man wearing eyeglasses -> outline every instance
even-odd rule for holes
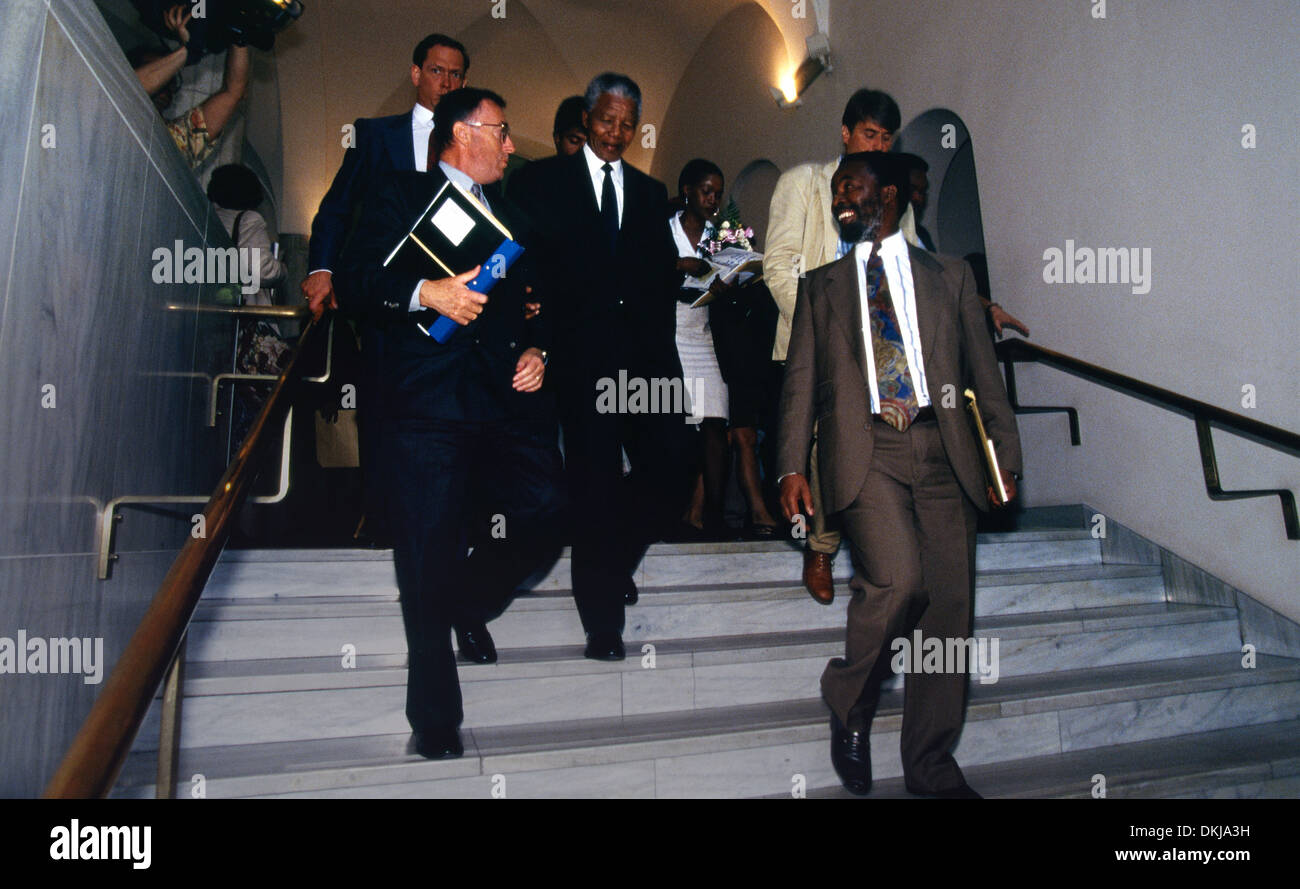
[[[470,60],[463,44],[448,36],[437,33],[428,35],[415,46],[409,73],[417,97],[411,112],[380,118],[355,120],[352,143],[312,223],[308,261],[309,273],[300,288],[313,315],[319,318],[327,308],[338,308],[332,276],[358,206],[393,171],[426,171],[435,111],[444,95],[465,85]],[[364,494],[364,533],[373,543],[386,544],[388,535],[380,519],[382,511],[376,480],[380,472],[373,462],[378,452],[383,409],[380,398],[384,345],[379,326],[363,323],[360,327],[361,362],[357,404],[359,446]]]
[[[414,750],[427,758],[457,757],[464,751],[457,730],[464,714],[450,632],[455,628],[461,660],[495,662],[497,654],[484,623],[553,550],[555,521],[564,499],[553,402],[542,386],[546,375],[547,315],[525,320],[523,305],[533,277],[529,250],[486,296],[467,289],[478,270],[429,281],[398,263],[385,267],[385,259],[449,180],[474,196],[527,248],[532,244],[526,222],[496,187],[514,149],[505,115],[505,100],[486,89],[465,88],[448,93],[439,104],[425,172],[392,171],[377,181],[341,261],[340,292],[345,307],[382,331],[385,353],[380,391],[385,413],[378,463],[408,646],[407,716],[414,733]],[[463,326],[443,344],[421,331],[416,313],[429,308]]]

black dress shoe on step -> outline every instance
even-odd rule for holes
[[[936,791],[921,790],[905,785],[908,792],[918,796],[939,799],[983,799],[982,795],[964,782],[957,786]]]
[[[831,716],[831,758],[834,769],[845,789],[856,795],[865,795],[869,792],[872,779],[869,743],[869,731],[853,731],[844,726],[835,714]]]
[[[413,733],[414,751],[426,759],[449,759],[462,757],[464,751],[457,728],[452,727],[444,727]]]
[[[497,654],[492,637],[483,624],[479,624],[463,628],[458,627],[455,631],[458,650],[461,659],[471,663],[489,664],[497,662]]]
[[[637,604],[639,598],[638,591],[634,581],[629,578],[624,591],[623,600],[625,605],[633,605]]]
[[[587,642],[584,652],[584,657],[595,660],[614,661],[624,660],[626,656],[625,648],[620,635],[614,632],[598,632],[587,635]]]

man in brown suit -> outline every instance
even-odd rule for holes
[[[882,681],[890,670],[893,640],[920,630],[924,639],[965,639],[970,633],[975,564],[976,512],[993,500],[961,397],[965,387],[975,389],[1012,498],[1022,462],[1017,428],[986,328],[971,269],[961,260],[934,255],[905,243],[898,229],[899,208],[907,205],[907,170],[898,157],[874,151],[846,155],[832,178],[833,211],[843,239],[857,245],[847,255],[808,274],[799,287],[783,388],[779,451],[781,502],[787,518],[812,512],[811,490],[803,474],[816,421],[821,495],[827,512],[839,512],[855,558],[845,657],[832,659],[821,678],[822,693],[832,711],[832,761],[847,790],[865,795],[871,782],[868,736]],[[963,726],[967,674],[949,671],[907,675],[901,745],[905,782],[910,792],[940,797],[975,797],[950,751]]]

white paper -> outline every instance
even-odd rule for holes
[[[434,226],[455,246],[459,246],[464,239],[474,226],[473,218],[468,214],[453,201],[449,199],[433,216],[431,220]]]
[[[710,264],[710,272],[702,278],[687,276],[681,287],[706,291],[720,274],[725,282],[731,277],[735,269],[744,264],[753,260],[762,260],[764,255],[734,247],[727,247],[704,260]],[[745,283],[756,275],[752,272],[740,273],[737,283]]]

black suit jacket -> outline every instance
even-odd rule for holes
[[[341,253],[352,216],[362,200],[386,174],[392,171],[416,171],[412,135],[412,110],[403,114],[371,119],[358,119],[354,122],[355,145],[346,151],[342,163],[313,220],[309,248],[308,270],[333,269]]]
[[[479,318],[456,331],[445,345],[420,331],[417,321],[428,329],[438,316],[434,311],[409,312],[410,297],[421,277],[406,268],[385,268],[381,264],[427,206],[447,178],[436,166],[432,173],[398,172],[387,175],[363,203],[360,221],[343,254],[337,285],[344,307],[356,311],[384,331],[385,357],[381,396],[389,416],[395,419],[484,420],[512,418],[544,418],[550,415],[550,399],[546,388],[537,393],[514,392],[511,383],[519,355],[528,347],[549,348],[548,326],[542,316],[526,323],[523,305],[535,262],[526,219],[494,187],[485,187],[485,196],[493,212],[525,248],[525,254],[494,287]]]
[[[511,176],[510,196],[529,216],[538,235],[539,274],[544,315],[549,315],[556,342],[551,364],[571,385],[586,387],[593,379],[616,376],[624,368],[630,376],[669,377],[681,375],[675,342],[675,294],[682,277],[675,271],[677,253],[666,220],[667,192],[664,185],[624,162],[624,208],[616,250],[610,254],[584,152],[534,162]]]

